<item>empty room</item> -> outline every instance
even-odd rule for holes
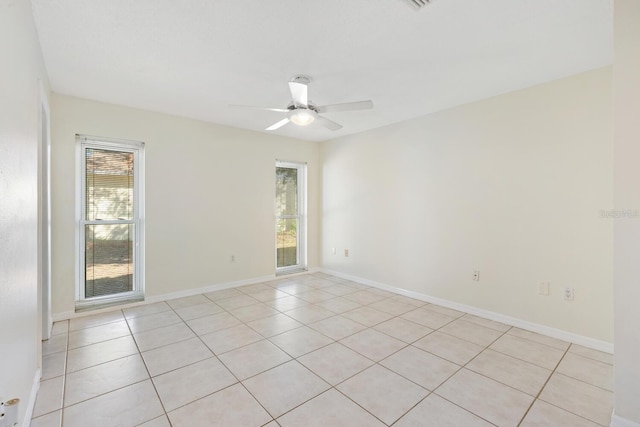
[[[589,426],[640,427],[640,166],[640,2],[636,0],[358,0],[186,1],[0,0],[0,405],[0,427],[386,426],[475,427]]]

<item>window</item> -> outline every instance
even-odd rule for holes
[[[143,299],[144,224],[143,205],[143,143],[120,141],[83,136],[78,136],[80,175],[78,235],[79,248],[77,309]]]
[[[276,161],[276,168],[276,269],[277,275],[306,270],[306,164],[299,163]]]

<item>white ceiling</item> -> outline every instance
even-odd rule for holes
[[[228,108],[230,103],[285,108],[290,99],[287,82],[294,74],[310,74],[309,98],[317,105],[372,99],[374,110],[329,113],[325,116],[345,126],[335,133],[315,124],[303,128],[290,124],[273,133],[302,139],[320,141],[393,123],[610,64],[612,60],[612,0],[436,0],[418,12],[405,0],[32,0],[34,15],[52,87],[54,92],[260,131],[284,117],[283,113]]]

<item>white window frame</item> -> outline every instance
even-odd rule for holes
[[[144,148],[145,144],[141,142],[114,139],[83,135],[76,135],[76,162],[79,171],[76,182],[76,311],[95,309],[106,306],[144,300],[144,259],[145,223],[144,204]],[[86,298],[85,291],[85,225],[96,223],[98,221],[87,221],[85,214],[86,159],[85,152],[86,148],[102,149],[133,153],[134,159],[133,221],[127,220],[101,220],[98,224],[134,224],[133,285],[132,291],[115,294]]]
[[[275,249],[275,255],[274,264],[276,268],[276,275],[292,274],[303,271],[307,271],[307,177],[307,163],[287,161],[276,160],[276,169],[280,167],[285,168],[297,169],[297,203],[298,211],[296,215],[276,215],[274,227],[277,238],[277,228],[278,220],[283,219],[297,219],[297,259],[298,263],[294,266],[278,267],[277,262],[277,246]]]

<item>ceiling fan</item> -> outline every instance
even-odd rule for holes
[[[306,126],[316,121],[327,128],[333,131],[341,129],[343,126],[319,114],[329,112],[351,111],[369,109],[373,108],[372,100],[317,106],[308,99],[308,92],[307,87],[311,81],[310,77],[306,75],[296,75],[288,82],[292,100],[285,109],[279,108],[257,107],[242,105],[230,105],[231,107],[248,108],[285,113],[287,113],[287,117],[266,128],[267,131],[273,131],[291,122],[299,126]]]

